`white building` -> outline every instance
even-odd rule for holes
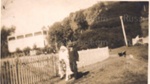
[[[35,44],[37,48],[44,48],[47,44],[48,46],[47,38],[46,40],[47,36],[47,33],[48,35],[47,31],[42,31],[41,29],[41,31],[30,33],[25,34],[21,35],[12,35],[7,37],[8,45],[9,52],[15,52],[18,47],[21,51],[22,50],[27,47],[30,47],[32,49]]]

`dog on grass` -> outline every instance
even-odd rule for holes
[[[124,51],[117,54],[121,57],[123,56],[126,57],[126,51]]]

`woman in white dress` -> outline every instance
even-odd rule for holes
[[[66,73],[66,79],[64,80],[68,81],[71,74],[73,74],[73,72],[71,70],[69,57],[69,53],[68,49],[64,46],[61,46],[59,52],[59,72],[58,72],[60,76],[60,78],[63,78]],[[64,65],[65,65],[65,66],[64,67]],[[64,68],[65,68],[65,69],[64,70]]]

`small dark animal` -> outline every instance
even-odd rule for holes
[[[123,57],[122,56],[126,57],[126,51],[124,51],[119,53],[118,52],[119,57]]]

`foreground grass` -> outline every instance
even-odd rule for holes
[[[108,59],[102,62],[92,65],[88,66],[84,68],[80,69],[80,71],[89,71],[90,73],[75,81],[71,82],[71,84],[73,83],[78,84],[147,84],[148,72],[148,46],[147,46],[139,45],[141,46],[124,47],[119,48],[117,49],[111,50],[110,54],[116,54],[121,51],[126,50],[127,52],[127,54],[132,54],[133,56],[133,58],[129,57],[130,56],[124,57],[112,56]]]
[[[66,83],[69,84],[147,84],[148,82],[148,46],[146,45],[138,45],[140,46],[124,47],[123,47],[115,49],[110,50],[110,56],[107,60],[93,64],[89,65],[85,67],[79,68],[79,72],[82,73],[89,72],[89,73],[82,75],[79,79],[75,80],[71,80]],[[40,84],[66,84],[65,80],[60,80],[59,77],[57,77],[53,80],[47,81]],[[119,57],[117,54],[122,51],[126,51],[127,52],[127,56],[125,57]],[[132,57],[128,56],[131,54],[134,56]]]

